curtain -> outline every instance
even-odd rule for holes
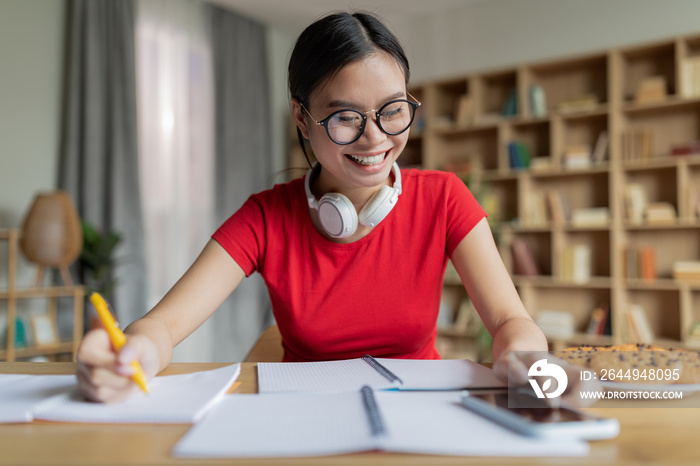
[[[250,194],[266,188],[271,178],[272,155],[271,136],[271,104],[270,100],[265,27],[258,23],[217,7],[211,7],[213,52],[215,76],[215,116],[216,126],[215,139],[216,193],[215,216],[217,224],[221,223],[240,207]],[[220,346],[221,354],[227,357],[221,361],[241,360],[263,330],[272,323],[269,299],[264,283],[258,274],[253,274],[242,282],[212,318],[216,340]]]
[[[183,0],[140,0],[138,6],[136,34],[141,188],[143,192],[146,244],[146,260],[149,280],[148,307],[153,307],[186,271],[199,254],[214,229],[213,206],[214,178],[213,131],[213,84],[211,50],[207,17],[201,3]],[[206,361],[211,359],[212,349],[211,329],[206,323],[176,349],[173,359],[177,361],[187,360]]]
[[[134,6],[132,0],[73,0],[68,3],[68,18],[63,126],[58,185],[72,196],[80,216],[100,229],[118,231],[123,238],[115,253],[118,264],[113,271],[117,284],[111,302],[123,324],[142,316],[146,309],[145,296],[146,287],[143,254],[144,249],[138,173],[134,44]]]
[[[141,182],[145,223],[149,284],[149,306],[154,305],[182,275],[197,256],[217,226],[236,210],[252,192],[262,189],[269,174],[271,151],[267,137],[269,113],[264,27],[240,19],[234,14],[193,1],[177,0],[139,0],[138,5],[137,38],[137,61]],[[245,280],[214,315],[175,349],[172,361],[240,361],[265,325],[269,307],[264,285],[258,276]]]

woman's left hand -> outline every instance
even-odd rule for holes
[[[589,406],[595,401],[595,397],[584,398],[580,395],[584,391],[591,392],[603,390],[598,380],[582,380],[581,374],[582,369],[552,355],[541,352],[511,352],[504,351],[494,363],[493,368],[497,376],[511,386],[525,386],[529,387],[531,378],[537,380],[540,387],[549,377],[536,375],[537,362],[545,359],[544,366],[551,364],[562,369],[567,378],[567,385],[561,396],[544,398],[551,406],[557,406],[561,403],[573,407],[582,407]],[[532,368],[534,373],[530,374]],[[508,357],[509,352],[512,356]]]

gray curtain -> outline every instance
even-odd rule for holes
[[[112,297],[114,307],[122,324],[126,324],[146,313],[144,240],[141,217],[139,188],[134,40],[134,6],[132,0],[71,0],[68,4],[67,46],[62,143],[58,185],[72,195],[80,216],[100,229],[118,231],[123,237],[115,255],[119,263],[114,269],[117,286]]]
[[[241,206],[248,196],[265,188],[271,174],[272,149],[270,140],[271,122],[271,111],[265,30],[264,26],[223,9],[212,7],[212,23],[215,89],[216,203],[216,221],[220,224]],[[212,317],[217,349],[215,354],[222,355],[223,360],[240,360],[271,321],[269,298],[264,283],[258,274],[254,274],[243,281]]]

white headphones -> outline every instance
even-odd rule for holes
[[[358,223],[373,228],[381,222],[390,212],[394,207],[402,190],[400,170],[396,162],[393,163],[392,170],[394,177],[393,187],[384,186],[372,196],[361,210],[358,216],[352,203],[345,195],[338,193],[326,193],[318,202],[310,190],[310,181],[315,171],[319,171],[322,166],[316,161],[306,174],[305,183],[305,190],[309,207],[318,211],[321,224],[326,233],[333,238],[344,238],[353,235],[358,227]]]

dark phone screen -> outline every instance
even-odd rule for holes
[[[533,422],[542,423],[549,423],[572,422],[586,420],[592,419],[584,413],[561,407],[554,408],[546,405],[543,400],[535,399],[529,395],[523,394],[515,394],[511,391],[510,396],[507,390],[501,391],[477,392],[471,391],[469,396],[473,398],[477,398],[485,402],[519,415]],[[517,408],[509,408],[508,397],[519,396],[528,397],[527,403],[519,403],[519,405],[534,406],[537,407]]]

